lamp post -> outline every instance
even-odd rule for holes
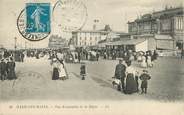
[[[14,43],[15,41],[14,46],[14,51],[15,49],[14,54],[14,58],[16,61],[16,55],[17,43],[17,38],[15,36],[14,41],[15,39]]]
[[[15,43],[14,46],[16,52],[17,46],[17,38],[15,36],[14,40],[15,38]]]
[[[27,42],[25,40],[25,51],[27,48]]]

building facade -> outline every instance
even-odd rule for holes
[[[128,32],[132,35],[141,35],[146,34],[161,35],[165,35],[169,38],[171,37],[178,48],[179,46],[180,50],[184,41],[184,12],[183,14],[184,9],[183,7],[180,7],[176,8],[166,8],[165,10],[154,12],[151,14],[146,14],[142,16],[140,16],[142,17],[131,22],[128,22]]]
[[[48,47],[52,49],[56,49],[63,48],[68,46],[68,42],[65,38],[64,40],[63,38],[56,35],[51,35],[49,39],[49,42]]]
[[[93,46],[97,45],[99,41],[106,39],[106,38],[108,34],[108,32],[106,31],[101,31],[89,30],[91,31],[85,30],[78,30],[80,31],[76,31],[72,32],[72,38],[74,42],[73,41],[74,45],[74,46],[81,47]]]

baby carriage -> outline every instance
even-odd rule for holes
[[[118,89],[116,90],[121,91],[122,87],[122,85],[121,80],[116,78],[117,77],[112,77],[112,82],[113,88]]]

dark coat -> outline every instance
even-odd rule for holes
[[[118,80],[119,79],[123,77],[124,78],[126,74],[125,75],[126,67],[124,64],[118,64],[116,67],[115,72],[115,76]]]
[[[9,62],[7,63],[8,75],[7,77],[9,80],[16,79],[15,68],[15,62]]]
[[[0,65],[0,71],[2,75],[6,74],[7,70],[7,64],[5,62],[1,62]]]
[[[148,82],[147,81],[151,79],[151,76],[149,74],[145,73],[144,73],[140,75],[140,80],[142,81],[141,84],[141,88],[147,88]]]
[[[86,75],[86,66],[84,65],[83,64],[80,68],[80,75]]]

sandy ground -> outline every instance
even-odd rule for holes
[[[87,73],[86,80],[81,80],[79,73],[80,68],[80,64],[66,64],[69,75],[69,79],[63,81],[59,80],[55,81],[51,80],[51,73],[52,75],[50,63],[47,59],[29,59],[31,58],[26,59],[24,63],[16,63],[16,72],[18,79],[11,81],[8,80],[4,81],[0,81],[0,85],[1,89],[0,98],[1,101],[20,100],[66,100],[150,100],[175,102],[176,101],[184,101],[184,60],[179,59],[172,57],[163,57],[165,58],[160,58],[154,63],[154,67],[148,69],[152,77],[152,78],[149,82],[148,94],[143,94],[137,93],[130,95],[126,95],[120,92],[113,88],[111,83],[113,79],[111,79],[114,74],[114,69],[119,60],[101,60],[98,62],[86,62],[87,69]],[[142,71],[140,70],[144,69],[139,67],[138,63],[134,62],[133,65],[138,71]]]

